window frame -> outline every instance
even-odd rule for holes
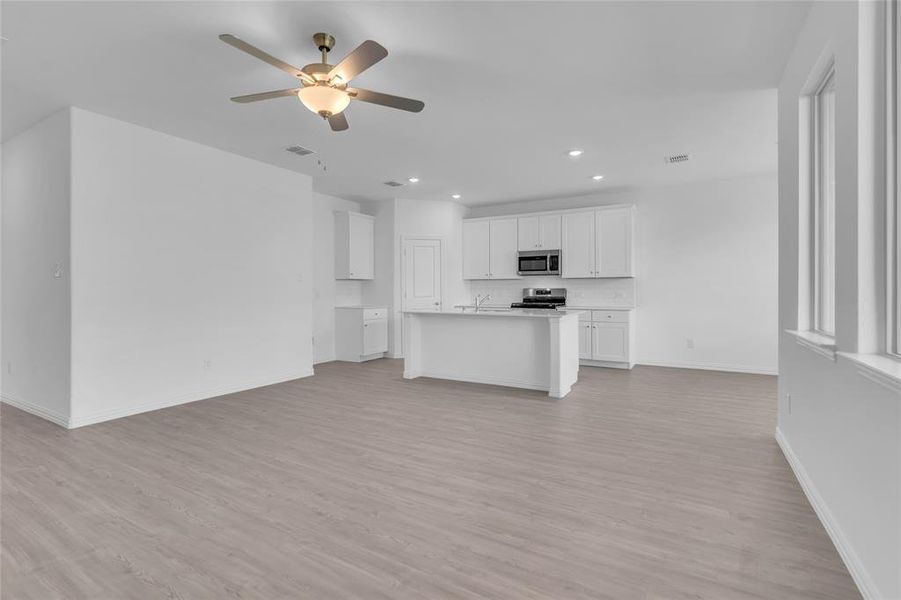
[[[901,13],[897,1],[887,0],[886,5],[886,138],[886,150],[885,238],[886,242],[885,251],[886,266],[885,277],[886,304],[885,315],[885,354],[901,361],[901,183],[898,178],[901,173],[901,132],[898,127],[901,114],[901,72]]]
[[[811,184],[810,205],[809,251],[811,255],[809,279],[810,292],[809,299],[810,331],[828,338],[835,338],[836,294],[836,275],[835,264],[836,248],[835,191],[834,187],[835,165],[835,68],[834,63],[830,63],[823,73],[822,77],[811,95]],[[822,282],[824,265],[821,251],[828,228],[824,226],[823,163],[823,93],[831,89],[833,96],[831,131],[833,149],[831,166],[833,181],[831,213],[831,240],[832,253],[831,266],[831,327],[825,327],[822,320],[823,306]]]

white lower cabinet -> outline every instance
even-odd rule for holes
[[[634,322],[632,309],[604,310],[587,310],[580,316],[579,331],[579,350],[580,364],[588,366],[599,366],[631,369],[634,365],[633,351],[634,343]]]
[[[629,328],[628,324],[612,323],[592,323],[592,360],[598,360],[620,362],[628,362],[629,354],[629,347],[628,338]]]
[[[590,320],[590,312],[588,320],[580,320],[579,325],[579,358],[585,360],[585,359],[590,360],[592,357],[592,349],[593,345],[592,340],[592,324]]]
[[[336,307],[336,359],[341,361],[360,362],[384,357],[388,349],[387,309],[382,307]]]

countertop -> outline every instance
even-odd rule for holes
[[[591,310],[620,311],[625,311],[634,310],[635,306],[615,305],[567,305],[565,310]]]
[[[478,311],[468,308],[465,312],[460,309],[436,311],[414,310],[403,311],[404,314],[453,316],[466,317],[493,317],[516,318],[530,318],[559,319],[580,314],[584,311],[569,310],[565,311],[559,311],[540,309],[512,309],[506,308],[502,310],[497,309],[493,310],[489,307],[484,307]]]
[[[387,307],[383,305],[347,305],[345,306],[336,306],[335,309],[381,309],[387,311]]]

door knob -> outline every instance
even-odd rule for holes
[[[435,307],[436,306],[438,306],[441,304],[438,302],[434,302]]]

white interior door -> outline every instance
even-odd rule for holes
[[[404,272],[402,300],[404,310],[429,310],[440,311],[442,306],[441,290],[442,272],[441,249],[441,241],[436,239],[406,239],[403,246]]]

